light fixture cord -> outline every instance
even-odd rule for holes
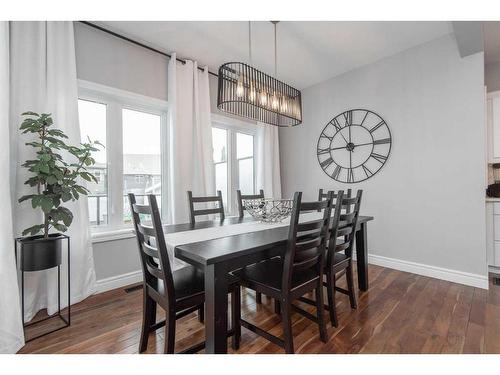
[[[248,24],[248,33],[249,51],[249,64],[252,65],[252,58],[251,41],[251,21],[249,21]]]
[[[274,23],[274,61],[275,59],[274,74],[275,78],[277,78],[277,38],[276,23]]]

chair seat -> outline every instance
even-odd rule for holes
[[[277,295],[281,292],[282,286],[283,264],[277,257],[272,259],[254,264],[233,272],[234,276],[240,279],[240,283],[245,286],[264,292],[272,292]],[[300,273],[292,279],[292,289],[295,289],[312,281],[317,280],[318,276],[313,267],[309,271]]]
[[[203,295],[205,291],[204,288],[204,272],[190,265],[187,266],[172,272],[176,299],[178,301],[193,297],[199,295]],[[237,278],[229,273],[229,283],[230,289],[238,282]],[[158,287],[160,294],[164,295],[164,288],[163,283],[160,279]]]

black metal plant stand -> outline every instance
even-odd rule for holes
[[[60,233],[60,237],[67,240],[67,266],[68,270],[67,275],[67,279],[68,289],[67,287],[68,296],[67,319],[61,313],[61,278],[60,271],[61,265],[57,265],[58,293],[58,310],[57,314],[45,317],[34,322],[24,323],[24,316],[25,305],[24,296],[25,292],[24,281],[24,275],[26,271],[23,268],[24,261],[23,256],[23,251],[20,251],[21,277],[21,311],[23,323],[23,327],[26,335],[26,328],[54,318],[60,318],[65,324],[61,326],[25,340],[25,342],[29,342],[41,337],[70,326],[71,321],[70,300],[70,237]],[[18,244],[23,238],[21,237],[16,238],[14,243],[15,249],[16,263],[18,263]],[[51,268],[47,268],[46,270]]]

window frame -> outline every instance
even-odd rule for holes
[[[257,189],[257,172],[258,132],[258,125],[255,123],[217,114],[211,114],[211,124],[212,128],[217,128],[227,130],[227,172],[228,180],[227,203],[226,212],[231,215],[235,215],[238,210],[238,206],[236,192],[239,184],[238,161],[250,158],[251,157],[237,159],[237,133],[253,136],[253,179],[254,193]],[[214,161],[214,174],[215,172],[215,163]]]
[[[90,101],[106,105],[106,155],[108,178],[108,224],[100,226],[92,226],[91,231],[93,242],[100,242],[125,238],[133,236],[133,226],[123,222],[123,146],[122,109],[126,109],[143,112],[160,116],[161,145],[162,195],[162,216],[166,217],[166,213],[168,190],[168,165],[169,103],[165,101],[84,80],[78,80],[78,99]]]

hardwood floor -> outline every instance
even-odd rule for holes
[[[339,317],[339,328],[328,326],[329,342],[320,342],[317,325],[298,314],[293,315],[294,344],[297,353],[500,353],[500,286],[491,285],[489,291],[371,265],[369,269],[371,284],[369,291],[358,294],[358,310],[351,310],[347,296],[337,294],[337,305]],[[142,290],[126,293],[122,288],[93,296],[72,307],[72,323],[69,327],[28,343],[19,353],[137,353],[140,332],[142,301]],[[256,305],[254,292],[244,292],[242,298],[242,314],[245,318],[276,335],[281,335],[280,318],[273,313],[273,303],[263,295],[262,305]],[[204,329],[194,313],[177,321],[176,352],[204,339]],[[237,353],[284,353],[281,348],[242,328],[242,344]],[[164,332],[160,330],[150,338],[148,353],[162,353]],[[307,311],[314,311],[313,307],[301,304]]]

